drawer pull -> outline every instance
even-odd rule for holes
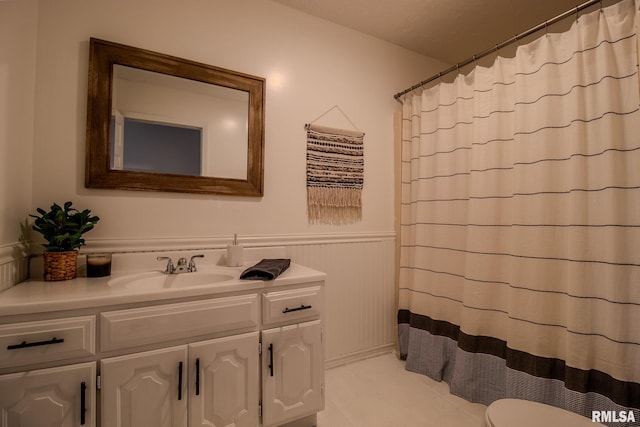
[[[273,345],[271,342],[268,347],[269,355],[269,363],[268,367],[270,371],[270,376],[273,377],[274,375],[273,355]]]
[[[80,423],[81,425],[85,425],[86,421],[86,391],[87,387],[85,382],[83,381],[80,386],[80,390],[81,394],[80,396],[81,400],[80,415]]]
[[[22,341],[22,343],[7,346],[7,350],[12,350],[33,347],[47,345],[62,343],[64,342],[64,339],[59,339],[54,337],[50,340],[35,342],[29,343],[25,341]]]
[[[182,400],[182,390],[183,372],[183,363],[184,362],[180,361],[178,367],[178,400]]]
[[[310,305],[300,305],[302,306],[290,309],[285,307],[285,309],[281,312],[284,314],[288,313],[303,310],[310,309],[313,307]]]
[[[200,360],[198,357],[196,360],[195,367],[196,371],[195,388],[195,394],[197,397],[200,393]]]

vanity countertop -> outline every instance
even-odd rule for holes
[[[112,286],[108,285],[111,280],[122,278],[136,274],[129,271],[121,273],[115,272],[110,277],[94,278],[80,277],[71,280],[55,282],[47,282],[39,280],[31,280],[20,283],[0,293],[0,316],[17,315],[98,307],[122,304],[205,296],[251,290],[262,290],[282,286],[307,283],[325,280],[325,273],[294,263],[274,281],[239,280],[240,272],[254,264],[246,263],[241,267],[215,267],[215,271],[219,271],[233,276],[231,280],[204,286],[158,289],[135,289]],[[202,271],[214,271],[214,270],[203,269]]]

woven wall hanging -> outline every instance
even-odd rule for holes
[[[307,187],[308,219],[310,223],[320,224],[341,225],[355,222],[362,219],[362,205],[361,196],[364,177],[363,132],[332,128],[311,123],[304,126],[307,132]]]

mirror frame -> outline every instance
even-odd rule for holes
[[[91,37],[89,61],[86,142],[85,187],[92,188],[233,195],[244,196],[263,196],[264,123],[265,79],[258,77],[164,54],[97,39]],[[110,166],[110,149],[109,139],[112,105],[113,67],[117,64],[249,92],[247,180],[239,179],[114,170]]]

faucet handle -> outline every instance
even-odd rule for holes
[[[172,260],[170,257],[162,256],[158,256],[157,259],[159,261],[164,260],[168,260],[166,268],[164,272],[167,274],[171,274],[174,272],[175,268],[173,264]]]
[[[196,265],[194,259],[197,258],[204,258],[204,256],[203,254],[200,254],[192,256],[189,262],[188,271],[191,272],[196,272],[197,270]]]

